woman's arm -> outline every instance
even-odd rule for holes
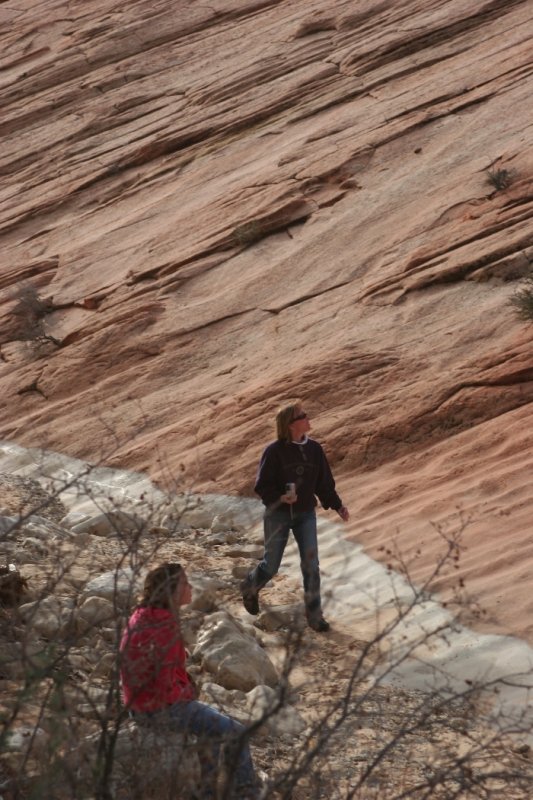
[[[285,489],[282,466],[273,445],[269,445],[263,453],[258,469],[254,490],[261,498],[265,506],[270,506],[280,501],[281,497]]]
[[[324,509],[332,509],[338,512],[343,508],[342,500],[337,493],[335,487],[335,483],[327,458],[321,446],[318,467],[318,475],[316,493]]]

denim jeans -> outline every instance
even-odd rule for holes
[[[303,578],[305,605],[308,617],[321,615],[320,577],[318,553],[316,511],[294,512],[292,516],[289,508],[277,508],[264,514],[264,555],[256,568],[248,576],[246,583],[251,591],[257,592],[278,572],[291,529],[299,549],[301,570]]]
[[[200,758],[202,773],[202,797],[206,800],[211,800],[216,797],[216,785],[218,765],[221,750],[223,746],[225,761],[234,791],[223,795],[226,797],[251,799],[257,797],[259,789],[244,726],[210,706],[195,700],[184,702],[177,702],[160,711],[139,713],[135,712],[133,716],[138,723],[155,725],[160,730],[166,728],[179,733],[190,732],[207,745],[204,754]]]

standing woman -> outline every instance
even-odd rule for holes
[[[155,724],[179,732],[189,731],[208,743],[209,756],[202,764],[203,798],[216,798],[217,767],[222,744],[228,761],[234,769],[234,797],[255,800],[259,795],[259,789],[249,749],[244,726],[196,699],[196,689],[186,670],[186,653],[180,630],[179,608],[191,602],[191,589],[184,568],[178,563],[165,563],[146,574],[142,600],[129,619],[120,644],[120,669],[124,704],[140,724]]]
[[[243,603],[248,612],[255,615],[259,612],[258,593],[278,571],[291,529],[299,547],[307,621],[312,630],[323,632],[329,630],[329,624],[323,617],[321,605],[316,516],[317,496],[323,508],[335,510],[344,521],[348,521],[349,513],[335,490],[335,483],[326,456],[320,444],[306,435],[311,428],[309,419],[299,400],[281,408],[276,415],[277,440],[266,447],[260,461],[255,488],[266,508],[264,518],[264,554],[262,559],[241,584]]]

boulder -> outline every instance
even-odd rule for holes
[[[22,543],[22,550],[24,553],[23,558],[24,560],[20,563],[28,563],[28,560],[37,559],[46,556],[50,552],[48,544],[43,541],[34,537],[26,537]]]
[[[75,524],[71,528],[72,532],[77,534],[87,532],[92,535],[99,536],[122,535],[132,533],[130,532],[139,533],[148,530],[148,525],[144,519],[134,514],[117,510],[102,513]]]
[[[165,728],[164,723],[154,728],[138,726],[133,722],[128,722],[119,730],[114,747],[113,768],[111,782],[114,797],[118,800],[129,800],[133,797],[141,797],[145,800],[159,800],[177,795],[177,786],[187,796],[191,796],[200,786],[200,767],[197,753],[198,747],[195,741]],[[90,789],[97,751],[100,743],[100,734],[95,734],[84,739],[79,746],[69,754],[69,759],[76,768],[82,780]]]
[[[24,678],[26,671],[25,662],[24,664],[26,654],[21,643],[17,641],[0,641],[0,679],[19,679]]]
[[[18,523],[18,517],[6,515],[0,515],[0,537],[7,536],[14,533]]]
[[[201,688],[200,700],[205,703],[214,707],[221,712],[231,717],[244,725],[250,724],[250,715],[247,703],[247,694],[239,689],[230,690],[212,682],[204,682]]]
[[[86,631],[92,627],[101,625],[103,623],[111,623],[116,617],[116,610],[112,601],[104,597],[98,596],[91,596],[83,601],[76,614],[76,623],[77,629],[81,632]]]
[[[39,665],[43,660],[47,658],[48,644],[41,641],[33,637],[26,637],[25,641],[8,641],[0,642],[0,677],[3,679],[18,679],[26,677],[34,671],[35,666]]]
[[[217,589],[225,587],[224,582],[214,579],[199,575],[193,575],[189,577],[192,588],[192,600],[189,607],[194,610],[210,613],[217,608],[218,601],[217,598]]]
[[[118,658],[115,653],[105,653],[95,666],[91,674],[91,680],[94,678],[110,678],[114,667]]]
[[[247,633],[239,623],[224,610],[211,615],[198,632],[196,645],[193,652],[194,658],[202,661],[203,667],[215,677],[216,682],[225,688],[247,691],[262,683],[274,687],[278,681],[278,676],[275,668],[268,656],[253,636]]]
[[[70,529],[77,525],[82,524],[90,519],[90,515],[82,512],[71,511],[61,520],[60,525],[64,528]]]
[[[23,524],[23,528],[29,531],[36,531],[30,535],[45,537],[48,537],[56,535],[61,536],[65,536],[68,532],[66,529],[49,519],[33,513]]]
[[[256,722],[265,718],[264,726],[269,735],[299,735],[306,727],[306,723],[299,713],[284,700],[281,707],[277,708],[279,701],[279,693],[269,686],[259,685],[246,694],[246,706],[251,722]],[[278,710],[270,716],[274,709]]]
[[[28,628],[33,632],[47,639],[62,638],[71,631],[74,617],[74,603],[71,598],[63,597],[49,596],[20,606],[19,611]]]
[[[83,600],[92,596],[101,597],[109,600],[117,606],[121,608],[132,604],[141,586],[141,580],[139,576],[135,574],[131,568],[126,567],[99,575],[88,582],[82,591],[81,598]]]

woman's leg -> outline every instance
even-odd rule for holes
[[[304,596],[307,616],[310,626],[316,628],[320,623],[320,629],[326,630],[322,615],[320,589],[320,576],[318,550],[316,515],[314,511],[297,514],[293,522],[293,531],[299,549],[304,588]]]
[[[272,512],[266,511],[264,519],[264,554],[262,559],[254,570],[250,572],[241,585],[244,605],[249,612],[256,615],[259,611],[257,596],[259,592],[278,571],[288,539],[292,521],[288,511],[277,510]]]
[[[180,732],[187,731],[198,737],[200,743],[204,742],[208,747],[207,758],[202,759],[202,778],[205,785],[205,798],[214,797],[218,765],[221,747],[224,747],[226,760],[236,791],[247,798],[252,798],[257,791],[257,781],[244,726],[210,706],[198,701],[175,703],[162,713],[167,718],[172,729]]]

